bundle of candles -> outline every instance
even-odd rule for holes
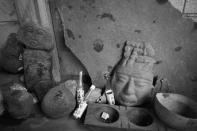
[[[82,118],[81,117],[86,109],[88,104],[87,103],[90,95],[95,88],[94,84],[93,86],[92,84],[89,90],[84,97],[84,91],[82,79],[82,75],[83,75],[82,71],[80,71],[79,76],[79,81],[77,89],[77,102],[78,106],[74,112],[73,115],[76,119]]]
[[[81,70],[79,74],[79,79],[78,86],[76,92],[77,98],[76,96],[77,100],[77,104],[78,104],[76,109],[73,114],[74,118],[79,119],[81,118],[88,105],[89,97],[94,89],[96,88],[95,85],[91,85],[90,89],[88,91],[84,96],[83,78],[82,80],[83,73]],[[115,104],[114,94],[113,91],[110,86],[109,74],[108,72],[105,76],[106,82],[105,92],[103,96],[100,97],[106,97],[108,104],[112,105],[116,105]],[[99,100],[102,98],[100,98],[96,101],[99,103]]]

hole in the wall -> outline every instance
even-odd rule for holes
[[[182,50],[182,46],[179,46],[175,48],[174,51],[178,52]]]
[[[69,10],[72,10],[73,8],[73,6],[71,5],[69,5],[67,6]]]
[[[119,47],[121,46],[119,42],[117,45],[116,43],[116,47],[119,48],[121,48]]]
[[[141,30],[137,29],[133,31],[136,33],[141,33],[143,31]]]
[[[93,49],[97,52],[101,52],[102,51],[104,47],[103,40],[99,39],[96,39],[93,43]]]
[[[157,75],[153,77],[153,85],[154,87],[157,83],[157,81],[159,77],[158,75]]]
[[[154,63],[157,65],[161,64],[162,62],[162,60],[158,60]]]
[[[101,19],[105,19],[105,18],[110,20],[114,22],[116,21],[113,15],[114,14],[108,13],[104,13],[100,15],[97,15],[96,17]]]
[[[81,39],[82,37],[82,35],[77,36]]]
[[[73,32],[71,31],[73,30],[67,29],[66,28],[67,35],[68,37],[74,40],[75,40],[75,37]]]
[[[153,23],[156,23],[156,20],[153,20]]]

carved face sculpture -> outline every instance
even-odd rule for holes
[[[124,48],[123,54],[122,58],[115,69],[114,74],[113,73],[111,84],[114,91],[115,98],[118,103],[122,105],[129,106],[134,106],[143,104],[143,103],[151,97],[151,93],[153,88],[152,81],[153,83],[153,75],[152,68],[154,63],[154,59],[150,57],[154,56],[154,51],[151,46],[144,43],[127,43]]]
[[[53,49],[52,36],[49,30],[48,29],[32,23],[27,23],[29,24],[26,24],[20,27],[20,28],[17,34],[17,39],[27,46],[27,48],[35,49],[46,50],[51,50]]]

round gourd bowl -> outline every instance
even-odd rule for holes
[[[194,101],[184,96],[179,94],[165,93],[157,93],[156,96],[154,105],[155,111],[160,120],[164,122],[167,126],[169,126],[173,128],[182,129],[187,128],[197,128],[197,103]]]

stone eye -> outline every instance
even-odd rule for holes
[[[39,35],[44,35],[44,31],[42,30],[38,30],[37,33]]]
[[[31,26],[27,26],[25,30],[27,31],[25,32],[33,32],[33,27]]]
[[[37,43],[37,41],[31,40],[29,42],[31,46],[35,46]]]

